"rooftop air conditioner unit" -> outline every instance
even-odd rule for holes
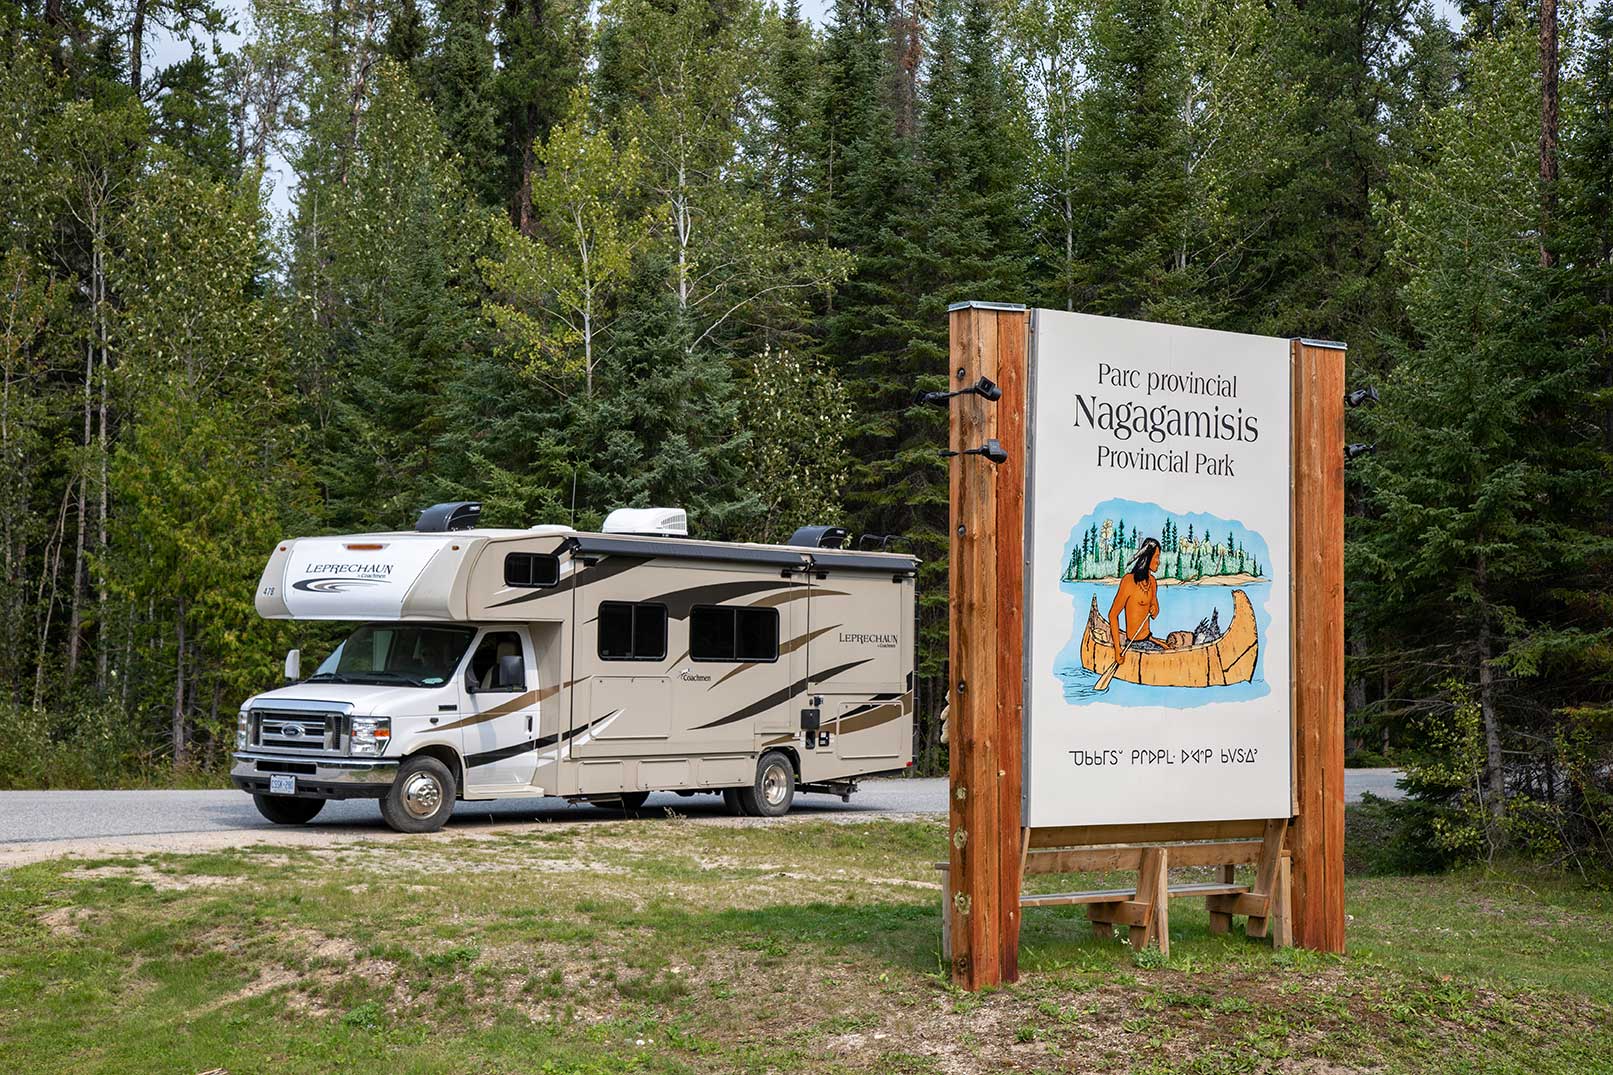
[[[647,536],[688,537],[687,515],[684,509],[656,507],[639,509],[617,509],[608,515],[602,527],[602,533]]]

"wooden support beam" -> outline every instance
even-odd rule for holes
[[[1212,934],[1224,934],[1229,932],[1232,918],[1230,914],[1216,911],[1210,907],[1209,912],[1209,926]],[[1220,879],[1223,884],[1230,885],[1234,883],[1236,875],[1235,865],[1229,863],[1220,867],[1219,872]],[[1254,845],[1256,855],[1263,844]]]
[[[1164,843],[1191,840],[1221,840],[1262,838],[1265,830],[1265,819],[1224,821],[1151,823],[1049,827],[1031,829],[1030,849],[1135,844]]]
[[[1284,849],[1284,842],[1288,824],[1287,819],[1276,819],[1267,821],[1260,858],[1256,866],[1256,875],[1250,893],[1268,900],[1277,882]],[[1246,935],[1253,937],[1266,937],[1266,909],[1256,912],[1236,912],[1250,914],[1251,918],[1246,928]]]
[[[1343,719],[1344,665],[1343,604],[1344,430],[1345,354],[1343,345],[1294,340],[1292,346],[1294,396],[1293,429],[1292,619],[1294,634],[1292,669],[1294,725],[1294,832],[1292,842],[1292,925],[1296,944],[1330,953],[1344,951],[1344,730]]]
[[[952,974],[955,984],[971,990],[1017,979],[1021,837],[1021,760],[1025,431],[1029,314],[1023,309],[964,303],[950,313],[950,388],[963,390],[985,375],[1002,388],[996,403],[972,393],[951,400],[950,449],[960,453],[997,438],[1009,457],[999,466],[978,455],[955,455],[949,467],[953,527],[950,537],[950,756],[949,837],[952,896]]]
[[[1269,934],[1273,948],[1293,947],[1291,875],[1291,859],[1286,850],[1282,856],[1277,881],[1271,896],[1271,909],[1269,919]]]
[[[1144,849],[1140,847],[1110,847],[1030,851],[1025,860],[1024,871],[1026,875],[1090,872],[1131,871],[1140,869]],[[1194,844],[1167,844],[1172,867],[1200,867],[1233,864],[1247,865],[1258,862],[1264,843],[1252,840]]]
[[[1270,912],[1270,896],[1251,892],[1242,894],[1222,895],[1212,895],[1207,898],[1207,905],[1212,913],[1231,915],[1246,915],[1253,919],[1257,918],[1264,919]],[[1262,933],[1250,935],[1265,935]]]
[[[1154,904],[1133,899],[1093,903],[1088,905],[1089,920],[1095,925],[1122,925],[1134,928],[1143,928],[1151,921],[1154,909]]]

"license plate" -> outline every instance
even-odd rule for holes
[[[281,795],[294,795],[296,791],[296,779],[294,775],[275,774],[270,776],[270,794]]]

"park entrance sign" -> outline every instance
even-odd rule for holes
[[[1035,827],[1287,817],[1291,811],[1290,596],[1291,373],[1289,340],[1051,311],[1036,311],[1028,353],[1026,543],[1025,825]]]
[[[1204,898],[1211,931],[1226,932],[1242,917],[1246,935],[1328,951],[1343,951],[1343,581],[1344,349],[1340,343],[1265,338],[971,301],[950,310],[950,390],[925,396],[950,407],[949,858],[943,866],[943,944],[956,984],[973,989],[1016,979],[1021,911],[1081,904],[1099,935],[1128,928],[1132,945],[1169,950],[1171,899]],[[1026,893],[1026,875],[1135,871],[1128,888]]]

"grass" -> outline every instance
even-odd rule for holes
[[[224,853],[45,862],[0,873],[0,1052],[8,1070],[94,1072],[482,1072],[578,1075],[612,1072],[1278,1072],[1583,1073],[1613,1070],[1613,896],[1519,869],[1350,882],[1350,956],[1339,959],[1210,934],[1203,910],[1184,900],[1172,905],[1172,957],[1163,960],[1093,936],[1079,910],[1041,910],[1026,916],[1019,984],[975,996],[953,990],[939,961],[934,862],[945,847],[939,823],[710,824],[671,820],[550,827],[485,837],[460,834],[314,848],[248,847]]]

